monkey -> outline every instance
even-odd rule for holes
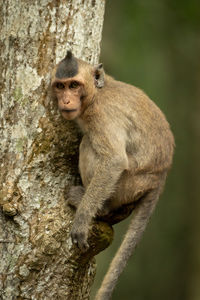
[[[118,279],[140,239],[154,210],[165,183],[167,174],[171,166],[175,144],[173,135],[165,116],[153,101],[140,89],[132,85],[118,81],[105,73],[102,64],[94,66],[76,57],[68,50],[66,56],[53,70],[51,84],[53,92],[58,102],[58,108],[65,120],[74,120],[79,126],[84,136],[80,144],[79,161],[79,168],[83,186],[72,186],[69,195],[68,204],[77,208],[71,232],[72,242],[78,246],[84,253],[88,248],[88,231],[93,219],[98,218],[106,220],[112,225],[121,220],[119,216],[120,210],[125,211],[122,215],[122,219],[127,217],[133,210],[133,217],[121,245],[116,254],[97,294],[95,300],[106,300],[110,299]]]

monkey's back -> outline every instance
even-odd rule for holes
[[[102,88],[101,102],[98,103],[105,112],[103,120],[105,131],[106,129],[106,123],[112,121],[116,127],[111,134],[118,134],[120,126],[124,128],[126,133],[126,151],[128,156],[133,158],[139,172],[161,172],[169,169],[170,165],[171,167],[174,145],[174,139],[169,124],[161,110],[156,105],[143,91],[136,87],[113,79],[110,77],[106,77],[106,86],[105,93]]]

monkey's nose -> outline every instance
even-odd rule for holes
[[[64,104],[70,104],[70,100],[64,100]]]

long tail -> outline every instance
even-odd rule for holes
[[[137,206],[134,211],[134,215],[132,219],[127,232],[121,245],[111,263],[107,273],[97,294],[94,300],[109,300],[116,285],[118,279],[120,275],[124,269],[126,265],[128,260],[133,253],[133,252],[141,238],[144,231],[148,223],[150,217],[156,205],[159,195],[158,190],[154,190],[145,195],[139,202]]]

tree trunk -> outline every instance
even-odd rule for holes
[[[94,64],[98,61],[105,3],[101,0],[81,1],[82,0],[56,1],[47,0],[25,1],[9,0],[1,1],[0,8],[0,63],[2,69],[0,73],[0,88],[1,92],[0,105],[1,118],[0,123],[1,136],[0,143],[0,246],[1,252],[0,275],[0,299],[71,299],[89,299],[89,294],[95,271],[94,255],[108,246],[112,238],[112,229],[104,223],[95,223],[91,230],[90,247],[87,253],[82,254],[71,242],[69,234],[74,212],[69,209],[66,204],[66,195],[70,185],[79,179],[78,175],[78,147],[80,136],[73,124],[67,122],[62,119],[57,111],[57,106],[52,99],[49,91],[50,75],[53,66],[65,56],[67,49],[71,49],[75,55]]]

